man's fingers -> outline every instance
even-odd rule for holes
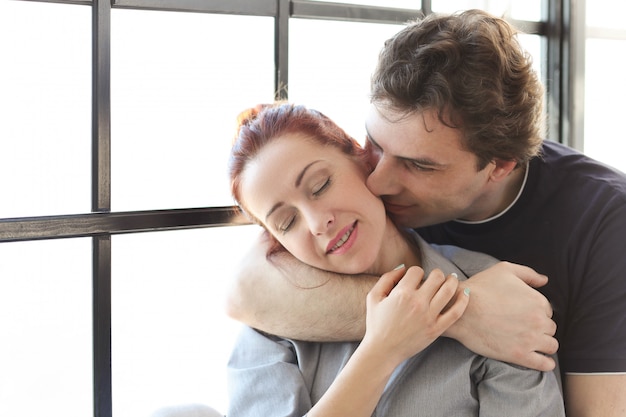
[[[541,353],[533,352],[529,356],[527,361],[521,361],[521,365],[529,368],[541,371],[546,372],[554,370],[556,366],[556,362],[553,357],[545,355]]]
[[[557,353],[559,347],[559,343],[557,339],[551,335],[545,334],[539,338],[534,346],[538,347],[537,348],[537,352],[544,354],[551,355]]]
[[[548,281],[548,277],[542,274],[537,273],[534,269],[526,266],[508,262],[501,262],[502,265],[518,277],[524,282],[528,285],[534,288],[538,288],[546,285]]]

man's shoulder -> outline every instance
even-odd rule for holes
[[[584,201],[591,202],[587,199],[593,195],[626,199],[626,174],[615,168],[594,159],[576,150],[562,144],[549,141],[544,141],[541,155],[531,161],[529,168],[529,186],[536,199],[538,191],[542,190],[559,195],[560,199],[569,196],[578,200],[580,196],[585,196]]]

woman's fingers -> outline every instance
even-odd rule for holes
[[[410,268],[397,285],[399,287],[405,285],[408,287],[413,287],[417,285],[417,291],[422,299],[425,299],[428,306],[428,310],[432,316],[439,316],[437,319],[440,327],[447,328],[460,318],[467,307],[469,300],[469,288],[464,292],[458,291],[459,285],[457,274],[451,274],[446,277],[442,271],[438,269],[434,269],[429,275],[427,279],[423,280],[423,271],[420,267],[418,273],[412,273],[414,268]]]
[[[459,284],[456,274],[451,274],[445,277],[442,271],[436,269],[430,274],[428,279],[423,284],[424,290],[429,286],[432,293],[431,304],[431,309],[441,312],[454,300]]]
[[[370,344],[397,354],[401,360],[422,350],[438,337],[463,314],[468,303],[467,297],[455,295],[458,285],[457,278],[451,275],[447,277],[439,270],[434,271],[423,281],[424,271],[418,267],[396,269],[383,275],[368,295],[367,303],[368,307],[366,339]]]
[[[389,296],[391,292],[397,285],[401,285],[404,288],[409,288],[416,289],[420,284],[424,274],[423,270],[418,267],[412,267],[407,270],[404,265],[400,265],[393,270],[382,275],[370,292],[370,293],[375,299],[380,300]]]
[[[393,270],[387,273],[383,274],[370,291],[368,296],[377,301],[379,301],[388,296],[393,289],[403,277],[405,270],[404,265],[400,265]]]

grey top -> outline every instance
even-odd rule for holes
[[[454,340],[442,336],[420,353],[403,362],[393,373],[373,415],[398,417],[409,416],[517,416],[564,416],[563,400],[555,373],[535,371],[476,355]],[[244,327],[232,353],[228,367],[230,399],[229,417],[255,417],[304,416],[326,391],[357,347],[358,343],[315,343],[284,339]],[[496,262],[492,257],[457,248],[429,245],[415,235],[422,254],[423,269],[428,273],[437,266],[447,274],[454,272],[462,279],[488,267]]]

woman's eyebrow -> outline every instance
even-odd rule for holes
[[[319,162],[320,162],[320,160],[316,160],[306,165],[300,173],[296,179],[295,184],[295,188],[299,187],[301,183],[304,176],[309,168],[313,165]]]
[[[312,166],[317,163],[322,161],[320,160],[315,160],[304,167],[297,177],[294,185],[297,189],[301,184],[303,179],[308,169],[312,167]],[[265,220],[268,221],[267,220],[271,215],[271,214],[279,208],[285,204],[282,202],[277,202],[276,204],[272,206],[265,216]]]

